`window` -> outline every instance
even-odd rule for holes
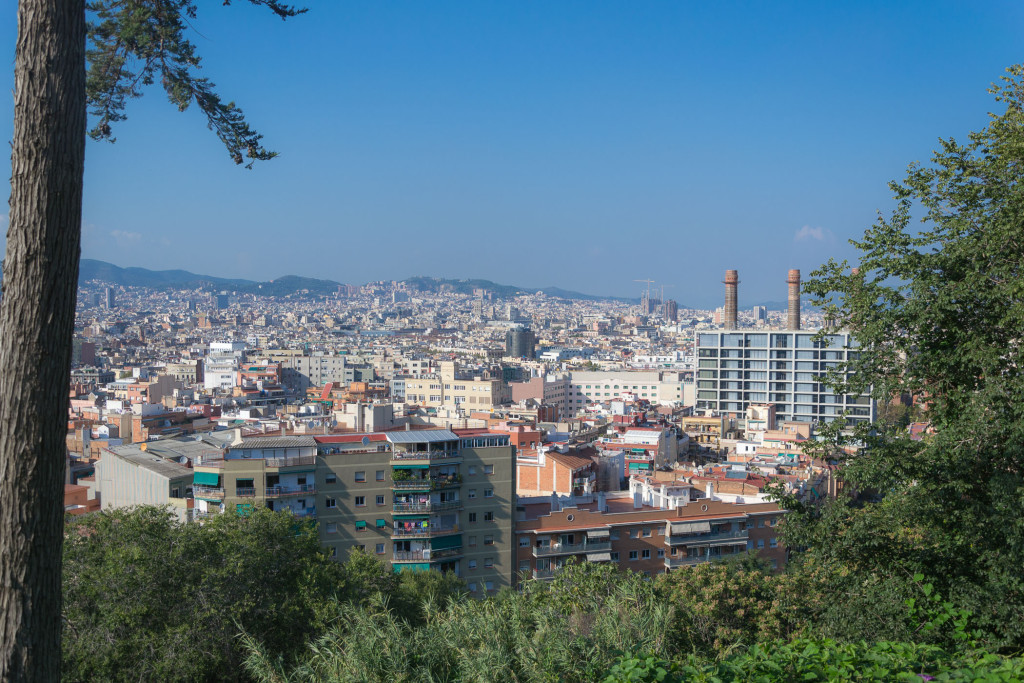
[[[325,484],[334,484],[337,482],[337,478],[336,474],[332,473],[325,474]]]
[[[659,527],[658,530],[658,535],[660,536],[664,536],[665,534],[665,528],[663,527]]]
[[[764,541],[764,539],[758,539],[757,542],[757,548],[762,550],[765,546]]]
[[[484,489],[484,497],[487,498],[492,498],[494,497],[494,493],[493,489]]]
[[[468,498],[471,499],[475,499],[477,496],[476,489],[469,489],[468,494]]]
[[[477,521],[476,518],[477,516],[475,512],[470,512],[472,513],[468,513],[468,522],[470,523],[474,523]]]
[[[492,557],[486,557],[484,560],[484,567],[487,568],[493,568],[494,564],[493,559]]]
[[[376,481],[385,481],[385,471],[383,470],[377,470],[375,474],[375,477]]]
[[[326,532],[329,533],[336,533],[337,531],[337,524],[333,522],[329,522],[326,526]]]
[[[469,560],[468,563],[468,569],[471,570],[475,570],[477,567],[477,560]]]
[[[649,537],[653,534],[650,528],[643,528],[642,533],[643,537]]]
[[[475,475],[476,473],[476,467],[474,466],[469,466],[468,469],[468,474],[471,475]]]
[[[634,539],[638,538],[639,536],[639,530],[637,529],[630,529],[629,532],[629,538]]]
[[[475,593],[477,590],[477,584],[475,583],[469,583],[468,586],[468,590],[471,592]]]
[[[620,540],[620,534],[618,530],[614,529],[610,531],[610,540]]]
[[[375,545],[375,553],[378,554],[384,554],[385,550],[385,544],[381,543],[379,543]]]
[[[468,539],[468,546],[471,547],[475,547],[477,544],[477,537],[475,536],[469,536]]]
[[[772,548],[777,548],[778,546],[778,542],[777,538],[771,538],[769,541],[769,546]]]
[[[329,497],[325,499],[325,508],[330,509],[336,509],[337,503],[335,498]]]
[[[643,549],[641,553],[641,558],[644,559],[650,559],[651,557],[651,553],[650,549]]]
[[[365,496],[356,496],[355,499],[355,506],[357,507],[361,507],[365,506]]]
[[[530,538],[525,535],[519,537],[519,547],[530,547]]]
[[[356,472],[355,473],[355,481],[358,482],[365,482],[366,480],[365,471],[358,471]]]
[[[493,474],[494,469],[492,465],[484,465],[484,474],[487,475]]]
[[[493,536],[489,535],[485,535],[487,536],[484,536],[484,542],[483,540],[484,545],[493,545],[494,541]]]
[[[763,528],[764,526],[764,519],[758,519],[757,528]]]
[[[386,519],[378,519],[380,518],[376,519],[376,528],[378,529],[382,529],[386,528],[387,524],[387,523]]]
[[[381,495],[377,495],[376,498],[376,505],[380,506],[385,504],[385,496]]]
[[[355,527],[356,531],[365,531],[367,527],[367,521],[360,520],[355,522]]]
[[[638,551],[634,550],[630,550],[632,551],[629,551],[629,560],[633,561],[638,559]]]
[[[330,550],[330,557],[332,558],[336,558],[337,556],[337,548],[335,547],[331,547]]]
[[[484,521],[493,521],[494,519],[494,513],[491,511],[486,511],[488,512],[484,512]]]
[[[485,585],[487,591],[493,591],[494,589],[494,585],[492,581],[487,581],[486,580]]]
[[[657,552],[657,557],[660,559],[665,557],[665,550],[663,549],[658,549]]]
[[[616,562],[620,561],[619,560],[619,552],[615,551],[617,552],[611,552],[610,555],[610,560]]]

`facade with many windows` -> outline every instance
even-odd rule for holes
[[[867,422],[876,419],[875,404],[869,395],[838,395],[822,382],[822,377],[859,353],[857,341],[848,333],[828,335],[821,341],[813,331],[730,331],[699,332],[697,341],[696,409],[726,413],[744,413],[750,404],[775,404],[778,421],[829,422],[847,411],[849,422]]]
[[[474,594],[483,595],[513,583],[513,510],[515,491],[514,449],[509,442],[509,434],[477,430],[416,430],[379,433],[315,437],[319,445],[318,512],[321,542],[341,561],[356,547],[391,563],[396,571],[449,570],[465,580]]]

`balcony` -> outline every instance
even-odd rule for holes
[[[218,500],[223,500],[225,494],[223,488],[216,487],[200,486],[193,485],[193,494],[194,498]]]
[[[268,486],[265,491],[266,498],[277,498],[307,494],[313,494],[317,491],[315,485],[311,485],[281,486]]]
[[[544,570],[538,569],[534,569],[532,573],[532,578],[537,579],[544,580],[553,578],[555,571],[554,569],[548,569]]]
[[[462,501],[456,501],[417,503],[405,503],[397,502],[393,503],[393,511],[396,513],[425,513],[437,511],[459,509],[462,505]]]
[[[609,551],[611,548],[611,540],[605,541],[593,541],[584,543],[572,544],[555,544],[545,547],[533,547],[533,557],[543,557],[557,555],[577,554],[590,552]]]
[[[308,456],[299,456],[276,458],[266,458],[264,462],[265,467],[270,468],[282,468],[298,466],[314,466],[316,462],[316,456],[312,455]]]
[[[392,461],[414,461],[437,460],[448,460],[461,457],[460,451],[456,450],[409,451],[396,451],[392,451]]]
[[[293,515],[298,518],[316,518],[316,507],[311,507],[301,511],[293,511]]]
[[[665,567],[669,569],[696,565],[708,562],[715,558],[719,558],[721,556],[713,556],[713,558],[705,555],[703,555],[696,557],[665,557]]]
[[[709,534],[668,535],[664,538],[667,545],[701,545],[716,544],[729,545],[745,543],[748,537],[748,530],[744,530],[724,532]]]
[[[460,532],[458,525],[448,527],[432,526],[424,527],[402,528],[394,527],[391,532],[392,538],[427,538],[454,534]]]
[[[237,487],[235,493],[236,497],[255,497],[255,488],[251,487]]]
[[[393,551],[392,563],[413,562],[434,562],[454,558],[462,555],[462,547],[458,547],[442,549],[428,549],[412,551]]]
[[[459,486],[461,485],[462,481],[461,475],[456,474],[448,476],[418,479],[405,479],[393,480],[392,484],[392,488],[396,490],[415,490],[419,491],[428,490],[437,490]]]

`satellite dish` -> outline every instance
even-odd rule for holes
[[[367,447],[370,443],[370,439],[368,436],[364,435],[361,440],[362,445]]]

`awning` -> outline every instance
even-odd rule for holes
[[[419,563],[407,564],[404,563],[400,564],[394,564],[394,572],[410,571],[414,572],[421,571],[429,571],[430,567],[429,563]]]
[[[358,529],[365,529],[367,526],[367,522],[365,521],[360,520],[355,522],[355,528]]]
[[[589,553],[585,556],[588,562],[604,562],[611,561],[611,552],[600,552],[598,553]]]
[[[382,529],[387,527],[387,521],[384,519],[376,519],[376,528]]]
[[[671,535],[688,535],[706,533],[710,533],[711,527],[709,522],[693,522],[689,523],[671,523]]]
[[[392,463],[392,467],[396,469],[429,469],[430,465],[428,464],[414,464]],[[423,458],[426,459],[426,456]]]
[[[606,529],[601,529],[599,530],[591,530],[587,531],[587,537],[590,539],[606,539],[610,538],[610,530]]]
[[[454,535],[431,539],[431,550],[437,550],[461,547],[462,545],[462,539],[461,535]]]
[[[216,487],[219,483],[219,474],[214,472],[210,472],[195,471],[193,484],[198,485],[211,486]]]

